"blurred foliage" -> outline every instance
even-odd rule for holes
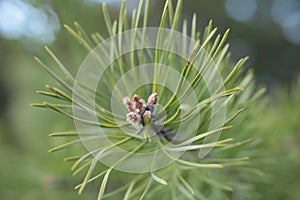
[[[300,199],[300,194],[299,190],[300,184],[300,114],[300,76],[294,82],[290,88],[282,87],[276,91],[274,97],[270,98],[269,105],[264,112],[258,116],[258,120],[261,127],[260,130],[262,133],[262,146],[261,153],[268,163],[262,169],[269,175],[266,178],[265,184],[260,184],[258,187],[259,191],[268,199],[284,199],[295,200]]]

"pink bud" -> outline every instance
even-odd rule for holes
[[[141,114],[143,112],[145,105],[145,101],[139,97],[139,96],[135,94],[133,97],[132,102],[133,100],[133,106],[135,110],[136,113]]]
[[[133,112],[134,112],[134,107],[132,103],[129,98],[130,97],[124,97],[123,100],[124,105],[127,107],[128,111]]]
[[[150,111],[146,111],[143,115],[143,118],[146,119],[151,119],[151,112]]]
[[[134,125],[135,124],[136,125],[140,123],[140,116],[137,114],[133,112],[131,112],[127,114],[127,121],[130,123]]]
[[[147,102],[147,106],[148,106],[150,110],[153,110],[154,108],[157,103],[157,97],[158,99],[157,93],[154,93],[150,95]]]

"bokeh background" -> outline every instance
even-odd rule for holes
[[[74,74],[87,53],[63,28],[64,24],[72,25],[76,19],[88,33],[99,31],[106,36],[105,27],[101,9],[101,3],[105,2],[109,8],[112,18],[116,18],[121,0],[67,0],[63,1],[43,0],[0,0],[0,156],[0,198],[5,200],[34,199],[95,199],[97,188],[88,188],[86,192],[79,197],[72,187],[80,181],[81,177],[73,177],[69,169],[70,165],[62,160],[69,152],[50,154],[46,151],[60,142],[47,137],[48,133],[72,129],[72,122],[62,116],[50,111],[46,112],[42,110],[31,107],[31,103],[44,100],[34,92],[41,89],[45,84],[53,82],[46,72],[41,69],[32,57],[37,56],[46,61],[50,60],[43,47],[47,44]],[[256,77],[258,84],[267,86],[268,100],[268,105],[256,118],[261,127],[256,136],[262,139],[262,153],[269,162],[263,169],[267,174],[264,182],[257,185],[263,199],[300,199],[300,83],[299,79],[300,71],[300,0],[185,0],[183,10],[183,18],[190,21],[193,13],[197,13],[199,30],[202,31],[209,20],[213,19],[215,26],[219,27],[219,32],[222,33],[228,28],[232,29],[229,39],[233,62],[244,56],[250,56],[250,60],[246,66],[255,70]],[[150,26],[157,26],[163,7],[164,1],[158,0],[152,0],[151,9]],[[127,5],[129,18],[133,9],[137,7],[139,0],[128,0]]]

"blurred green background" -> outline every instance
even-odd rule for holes
[[[64,117],[52,112],[47,112],[31,107],[29,103],[38,102],[44,100],[34,92],[41,89],[45,84],[54,82],[45,71],[40,68],[32,57],[37,56],[46,62],[50,60],[46,54],[43,46],[47,44],[74,74],[87,53],[63,28],[63,24],[72,25],[76,19],[88,33],[99,32],[106,35],[100,4],[106,2],[110,10],[112,17],[116,19],[121,0],[67,0],[63,1],[41,0],[0,0],[0,137],[0,198],[5,200],[32,199],[96,199],[98,188],[88,188],[87,192],[80,196],[73,190],[73,186],[80,181],[81,177],[73,177],[69,169],[70,164],[63,162],[63,158],[69,153],[48,154],[47,150],[60,141],[48,138],[47,134],[51,132],[69,130],[72,126],[72,122]],[[300,87],[300,83],[297,77],[300,72],[300,0],[189,0],[184,2],[183,13],[183,19],[191,20],[193,13],[197,13],[199,31],[212,19],[222,34],[228,27],[232,30],[229,40],[233,62],[244,56],[250,55],[250,61],[246,66],[254,69],[258,83],[264,85],[268,88],[269,102],[265,110],[261,111],[255,123],[259,123],[261,129],[254,135],[262,139],[262,154],[269,163],[263,169],[268,175],[265,183],[258,184],[258,189],[262,195],[262,199],[300,199]],[[151,7],[151,18],[150,26],[157,26],[164,2],[159,0],[152,0]],[[127,0],[128,17],[138,4],[139,0]]]

